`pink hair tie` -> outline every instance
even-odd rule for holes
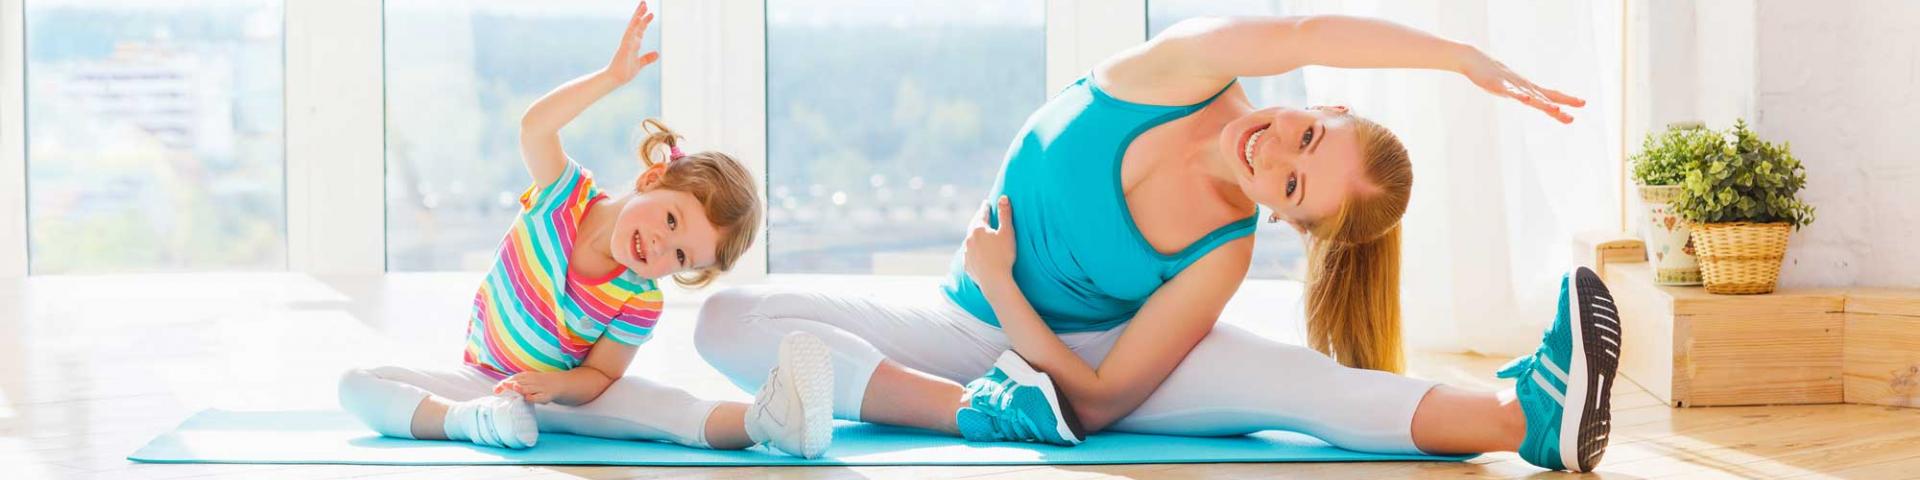
[[[676,146],[670,146],[670,153],[669,162],[677,160],[685,156],[681,150]]]

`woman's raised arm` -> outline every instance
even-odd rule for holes
[[[1393,22],[1365,17],[1327,15],[1294,17],[1214,17],[1190,19],[1174,25],[1147,43],[1113,57],[1096,69],[1103,87],[1128,100],[1167,104],[1187,104],[1203,100],[1236,77],[1278,75],[1309,65],[1349,68],[1411,68],[1458,72],[1489,93],[1514,99],[1542,111],[1564,123],[1572,120],[1559,106],[1583,106],[1585,101],[1532,83],[1474,47]]]

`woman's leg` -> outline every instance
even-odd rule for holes
[[[1525,433],[1526,420],[1513,391],[1490,392],[1464,389],[1442,385],[1432,389],[1420,404],[1414,415],[1411,431],[1415,445],[1424,452],[1438,454],[1460,454],[1518,450]]]
[[[1507,412],[1495,396],[1444,387],[1435,388],[1436,383],[1378,371],[1348,368],[1311,349],[1267,340],[1232,325],[1219,325],[1200,342],[1151,397],[1135,411],[1111,427],[1115,431],[1196,436],[1233,435],[1276,429],[1308,433],[1343,448],[1361,451],[1403,453],[1458,453],[1509,449],[1518,443],[1519,435],[1504,431]],[[1081,351],[1092,362],[1104,357],[1110,344]],[[1515,410],[1511,420],[1523,423]]]
[[[1008,348],[1002,335],[954,306],[935,297],[923,302],[888,302],[866,297],[827,294],[772,286],[731,288],[711,295],[702,308],[694,343],[703,357],[742,389],[756,389],[775,362],[776,346],[788,332],[805,331],[823,339],[831,349],[835,380],[834,407],[837,418],[916,427],[955,433],[954,412],[963,405],[964,390],[955,380],[974,378],[991,367],[994,358]]]

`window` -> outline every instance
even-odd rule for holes
[[[25,2],[27,95],[26,112],[30,265],[35,274],[210,270],[279,270],[286,266],[281,2],[263,0],[232,0],[208,3],[123,1],[32,0]]]
[[[518,150],[519,117],[533,101],[564,82],[607,66],[635,5],[630,2],[533,2],[491,0],[470,2],[385,2],[385,25],[387,141],[387,259],[389,271],[484,270],[492,264],[494,251],[518,207],[517,196],[532,184]],[[629,187],[640,169],[635,151],[641,138],[640,120],[660,115],[660,71],[674,62],[663,50],[663,60],[586,111],[561,132],[568,155],[593,172],[597,183],[611,194]],[[646,49],[659,49],[662,25],[671,15],[663,11],[645,37]]]
[[[1013,137],[1029,114],[1044,101],[1044,2],[1005,0],[954,2],[923,0],[888,2],[769,0],[767,4],[767,118],[769,199],[769,271],[776,273],[944,273],[971,217],[977,211]]]
[[[1288,9],[1294,2],[1278,0],[1148,0],[1148,34],[1150,38],[1181,20],[1203,16],[1279,16],[1298,13]],[[1264,223],[1270,212],[1263,208],[1260,213],[1261,223],[1258,227],[1255,252],[1249,274],[1249,278],[1297,278],[1303,273],[1304,247],[1299,234],[1285,223]],[[1252,104],[1258,108],[1277,105],[1301,108],[1309,106],[1302,74],[1297,70],[1280,76],[1257,78],[1244,78],[1240,81]]]

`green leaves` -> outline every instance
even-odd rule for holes
[[[1641,152],[1632,158],[1634,179],[1638,184],[1647,186],[1676,185],[1682,182],[1685,174],[1684,166],[1704,160],[1710,155],[1725,148],[1725,139],[1713,131],[1698,127],[1670,129],[1658,134],[1651,134],[1644,140]]]
[[[1689,221],[1703,223],[1746,222],[1787,222],[1798,228],[1814,220],[1814,208],[1795,197],[1805,183],[1805,169],[1791,153],[1789,145],[1764,142],[1741,120],[1725,133],[1702,129],[1671,130],[1659,136],[1662,141],[1657,145],[1668,153],[1655,153],[1655,136],[1648,136],[1648,150],[1635,157],[1635,178],[1646,186],[1648,179],[1666,178],[1655,174],[1677,173],[1682,190],[1672,203],[1675,213]],[[1696,152],[1705,152],[1698,157],[1682,157]]]

